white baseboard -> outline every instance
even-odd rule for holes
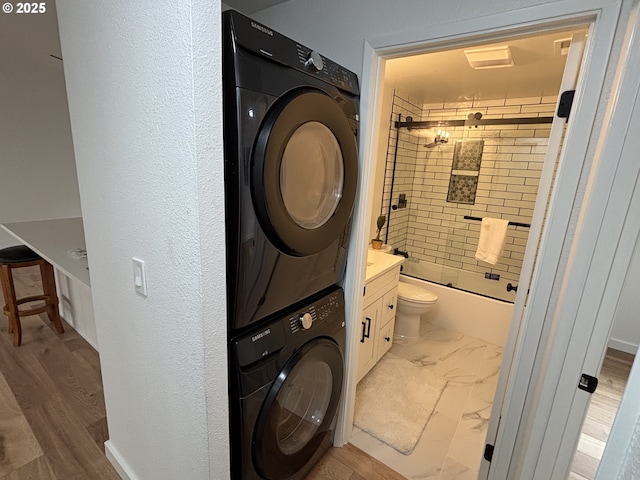
[[[119,475],[123,480],[138,480],[138,477],[133,473],[131,469],[126,462],[119,453],[110,440],[107,440],[104,445],[105,445],[105,454],[107,458]]]
[[[614,338],[610,338],[608,342],[608,347],[617,350],[625,352],[634,355],[638,352],[638,345],[628,342],[620,340]]]

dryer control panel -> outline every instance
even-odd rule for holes
[[[296,44],[299,63],[298,69],[322,78],[323,80],[349,92],[357,94],[358,90],[357,78],[355,74],[327,58],[321,55],[317,52],[299,44]]]
[[[262,57],[285,65],[320,79],[354,95],[359,95],[358,79],[356,74],[314,51],[275,31],[235,11],[224,11],[227,20],[232,22],[235,42],[244,48]]]

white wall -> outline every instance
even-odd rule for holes
[[[46,14],[28,15],[1,14],[0,18],[0,223],[81,216],[75,161],[70,128],[63,70],[61,61],[51,58],[48,54],[60,55],[56,32],[57,23],[54,5],[51,1]],[[17,244],[16,239],[0,229],[0,248]],[[47,40],[54,39],[54,44],[41,45],[45,31]]]
[[[636,354],[640,341],[640,316],[638,294],[638,287],[640,284],[640,244],[636,244],[635,250],[629,268],[616,312],[609,342],[609,347],[615,348],[629,353]]]
[[[124,477],[144,479],[177,478],[229,478],[226,340],[223,198],[221,58],[220,2],[206,0],[154,2],[58,0],[59,22],[88,252],[110,438],[106,453]],[[134,294],[131,257],[143,258],[147,268],[148,298]]]

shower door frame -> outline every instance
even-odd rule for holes
[[[367,123],[359,143],[365,158],[372,158],[378,139],[373,131],[377,112],[381,110],[380,99],[376,98],[383,76],[385,59],[417,53],[446,49],[528,33],[532,34],[552,29],[591,26],[591,32],[598,41],[585,57],[581,74],[587,79],[578,86],[572,121],[581,123],[582,130],[568,130],[565,144],[571,143],[573,164],[566,165],[565,171],[558,175],[557,185],[561,186],[552,205],[541,244],[538,281],[556,287],[555,293],[550,287],[541,294],[533,291],[529,308],[519,328],[512,326],[510,335],[511,345],[505,355],[500,381],[505,384],[505,402],[498,431],[506,441],[497,442],[489,478],[500,478],[499,472],[508,472],[513,461],[522,450],[522,443],[537,433],[519,431],[528,389],[537,387],[534,369],[536,359],[544,362],[546,346],[566,352],[566,345],[561,342],[552,343],[555,337],[542,338],[542,327],[552,324],[554,312],[545,307],[559,299],[552,297],[562,285],[562,280],[573,273],[564,260],[560,263],[564,243],[570,248],[574,244],[573,227],[570,223],[574,200],[580,197],[578,189],[582,169],[591,159],[586,152],[597,144],[598,138],[589,135],[596,125],[596,113],[606,105],[607,98],[601,97],[622,1],[612,4],[603,0],[562,0],[554,4],[553,13],[544,5],[445,25],[431,26],[428,31],[398,33],[380,38],[365,39],[362,114]],[[355,396],[354,360],[350,358],[346,381],[345,405],[337,425],[335,442],[338,446],[347,442],[352,428]],[[364,199],[356,216],[359,229],[353,241],[359,241],[368,237],[368,214],[372,203],[370,182],[376,177],[370,162],[364,162],[365,166],[361,175]],[[580,305],[580,292],[565,292],[564,305]],[[355,268],[364,271],[367,250],[360,249]],[[356,318],[362,306],[361,298],[356,298],[352,305],[351,318]],[[560,377],[545,378],[547,390],[554,389]],[[354,291],[360,291],[363,280],[354,274]],[[349,351],[353,353],[356,335],[349,334]],[[576,318],[572,317],[562,329],[571,329],[576,323]],[[581,235],[594,235],[598,230],[582,229]],[[575,354],[585,356],[585,348],[575,350]],[[546,425],[538,426],[538,432],[545,433]],[[536,407],[549,407],[549,401]]]

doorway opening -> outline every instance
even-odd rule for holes
[[[419,285],[436,292],[440,301],[428,319],[424,319],[420,341],[405,343],[397,340],[387,355],[406,360],[407,368],[417,365],[438,377],[439,393],[433,406],[428,408],[423,431],[416,444],[400,452],[356,424],[350,442],[409,478],[426,472],[439,478],[478,478],[493,406],[501,402],[504,391],[496,393],[501,370],[511,366],[513,347],[508,345],[510,328],[517,330],[526,302],[527,291],[566,126],[563,121],[552,123],[562,85],[577,78],[586,27],[561,30],[511,37],[484,43],[386,60],[382,106],[378,121],[379,134],[372,220],[383,214],[387,220],[383,234],[389,250],[406,256],[400,281]],[[484,216],[511,221],[497,262],[493,264],[476,259],[481,220]],[[565,70],[572,38],[581,38],[571,73]],[[518,284],[526,287],[514,309]],[[531,236],[529,232],[537,211],[540,219]],[[406,405],[409,412],[416,406]]]

